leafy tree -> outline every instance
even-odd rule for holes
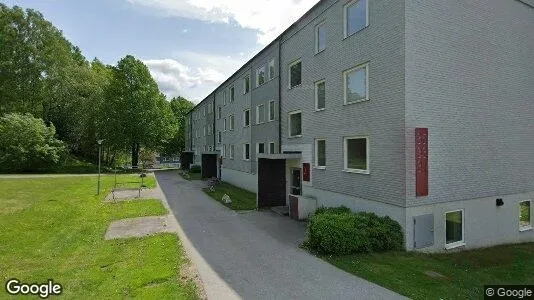
[[[29,114],[8,114],[0,119],[0,150],[0,169],[12,171],[33,171],[49,167],[59,163],[61,158],[65,153],[66,148],[63,142],[55,138],[55,128],[53,124],[47,127],[42,119],[35,118]]]
[[[159,150],[163,144],[173,133],[177,129],[176,123],[172,117],[172,112],[165,96],[161,94],[156,83],[150,74],[148,68],[139,60],[129,55],[119,61],[117,67],[113,69],[113,77],[107,93],[107,100],[102,107],[107,116],[105,131],[100,134],[106,137],[107,142],[117,147],[130,148],[132,157],[132,165],[137,167],[139,159],[139,152],[141,145],[150,150]]]
[[[170,104],[174,117],[178,123],[178,129],[175,133],[172,138],[167,141],[163,153],[166,155],[175,155],[180,153],[184,150],[185,146],[185,118],[187,113],[194,107],[194,103],[182,97],[176,97],[171,99]]]

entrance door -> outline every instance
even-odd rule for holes
[[[202,166],[201,177],[204,178],[208,178],[217,177],[217,155],[215,154],[202,154]]]
[[[301,169],[296,169],[296,168],[290,170],[291,174],[290,173],[291,178],[290,183],[290,194],[295,195],[301,195]]]
[[[260,158],[258,161],[258,209],[277,206],[286,206],[286,175],[285,173],[286,161],[282,159],[268,159]]]

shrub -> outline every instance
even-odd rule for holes
[[[308,224],[307,238],[306,245],[311,249],[323,254],[345,255],[350,254],[368,252],[378,252],[390,250],[402,250],[404,247],[402,228],[397,222],[388,217],[379,217],[373,213],[364,212],[352,213],[347,211],[347,208],[339,208],[335,209],[323,209],[311,217]]]
[[[340,206],[342,207],[320,207],[316,210],[315,215],[326,213],[336,214],[351,213],[351,210],[348,208],[344,206]]]
[[[201,171],[201,167],[198,165],[191,165],[190,167],[190,171],[188,172],[193,173],[200,173]]]
[[[47,127],[42,119],[35,118],[29,114],[8,114],[0,118],[0,169],[7,171],[33,171],[48,168],[57,165],[66,153],[66,147],[63,142],[55,138],[55,128],[52,123]]]

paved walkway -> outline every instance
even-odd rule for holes
[[[208,298],[215,299],[232,298],[257,299],[399,299],[401,296],[381,287],[340,270],[318,258],[297,247],[304,238],[305,224],[268,212],[235,213],[210,198],[191,183],[183,179],[174,171],[156,173],[156,178],[171,208],[179,223],[181,232],[186,235],[184,246],[189,252],[193,252],[192,260],[196,264],[204,284]],[[224,280],[223,287],[219,281]]]

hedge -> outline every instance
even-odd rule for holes
[[[347,208],[339,207],[341,208],[320,208],[310,219],[308,225],[306,246],[315,251],[321,254],[326,254],[343,255],[368,252],[379,252],[391,250],[400,250],[404,249],[404,241],[401,225],[387,216],[383,217],[378,217],[375,213],[363,212],[353,213]]]

